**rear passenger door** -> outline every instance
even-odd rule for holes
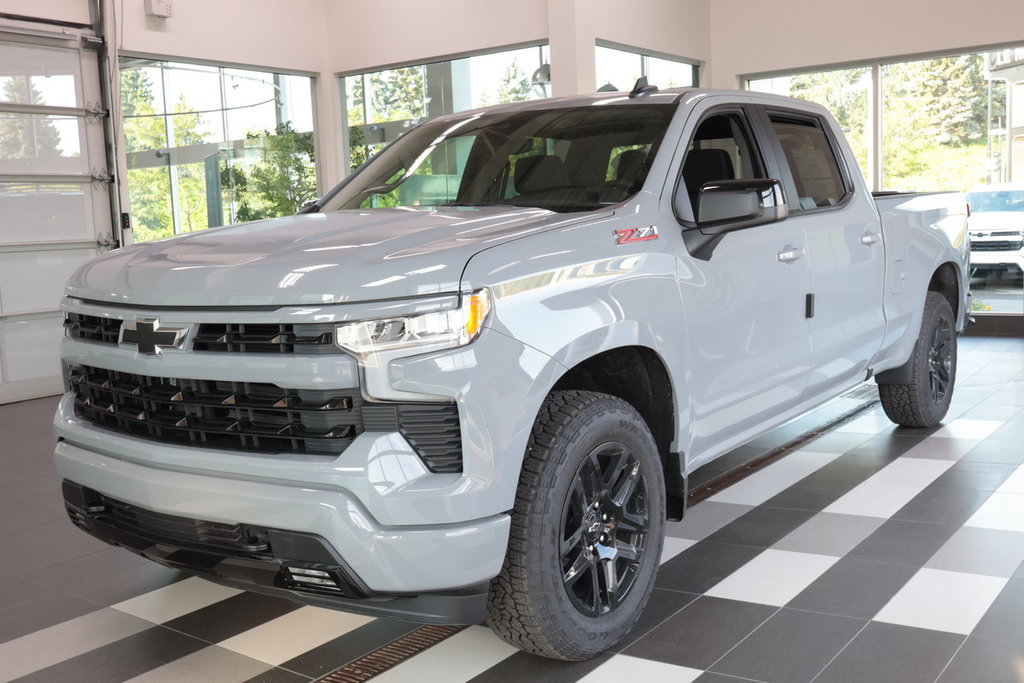
[[[695,108],[677,154],[674,182],[682,184],[690,198],[691,215],[677,215],[682,229],[673,231],[679,256],[678,281],[687,319],[678,332],[688,334],[690,351],[688,387],[692,402],[690,451],[699,455],[689,463],[690,469],[745,441],[795,405],[803,395],[811,353],[809,327],[804,315],[804,299],[810,280],[803,229],[797,224],[787,220],[727,232],[709,255],[693,248],[693,237],[699,238],[692,207],[702,184],[723,180],[777,177],[777,169],[759,147],[752,119],[758,112],[745,107],[715,107],[710,103]]]
[[[834,136],[827,119],[805,112],[767,109],[763,111],[763,124],[771,132],[770,143],[775,146],[775,156],[783,166],[781,178],[786,186],[790,215],[788,221],[805,233],[810,274],[810,294],[807,304],[813,352],[806,396],[810,398],[842,388],[865,376],[868,363],[881,346],[885,324],[883,309],[884,265],[884,247],[880,223],[874,201],[861,182],[858,186],[844,160],[853,158],[846,145]]]

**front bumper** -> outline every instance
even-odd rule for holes
[[[451,591],[431,592],[414,595],[391,595],[374,592],[362,582],[324,539],[315,535],[243,525],[218,524],[206,521],[153,513],[119,501],[66,480],[62,484],[66,510],[75,524],[98,539],[129,550],[161,564],[240,589],[288,598],[301,603],[334,608],[375,616],[383,616],[427,623],[472,624],[483,620],[486,606],[488,583]]]
[[[200,574],[224,583],[263,592],[285,592],[294,599],[315,604],[328,604],[363,613],[388,615],[437,622],[465,623],[467,595],[480,597],[481,589],[500,569],[507,544],[510,518],[504,514],[460,524],[390,527],[378,524],[354,498],[343,491],[212,476],[193,472],[158,469],[105,455],[61,440],[54,451],[58,476],[73,488],[86,489],[145,512],[208,523],[237,524],[295,537],[322,539],[325,556],[279,557],[261,550],[226,555],[217,548],[198,548],[155,536],[152,532],[130,533],[113,527],[78,503],[86,516],[76,522],[92,534],[167,565]],[[296,593],[279,574],[289,561],[323,564],[328,555],[344,571],[346,582],[355,588],[336,596],[320,592]],[[398,603],[437,593],[458,597],[450,607],[442,609],[443,595],[432,596],[431,606]],[[444,609],[455,610],[445,618]]]

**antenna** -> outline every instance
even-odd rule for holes
[[[640,76],[637,80],[632,90],[629,95],[631,99],[643,94],[657,92],[659,87],[648,84],[648,80],[646,76]]]

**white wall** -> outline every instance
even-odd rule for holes
[[[776,0],[768,6],[746,0],[712,0],[710,19],[710,86],[726,88],[740,87],[740,75],[941,51],[961,50],[1010,42],[1024,43],[1024,0],[980,0],[970,3],[959,0],[861,0],[855,4],[839,6],[824,4],[819,0]]]
[[[719,0],[631,0],[628,4],[618,0],[593,0],[592,5],[596,23],[596,38],[652,51],[661,52],[706,63],[711,57],[710,30],[710,5]]]

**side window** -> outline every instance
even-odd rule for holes
[[[682,177],[689,194],[694,198],[704,183],[726,180],[759,178],[757,163],[752,153],[752,148],[739,114],[729,113],[714,115],[701,122],[689,144],[682,170]]]
[[[832,147],[819,120],[798,119],[772,115],[770,119],[775,133],[778,138],[795,183],[800,209],[811,209],[838,205],[846,193],[846,187]]]

